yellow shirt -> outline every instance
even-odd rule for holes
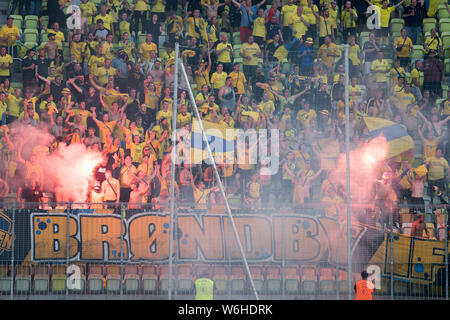
[[[192,119],[191,120],[191,115],[190,113],[186,113],[186,115],[182,115],[180,112],[177,116],[177,127],[180,128],[184,127],[187,124],[191,123]]]
[[[90,50],[86,48],[86,43],[84,42],[73,42],[71,43],[70,52],[72,56],[74,56],[77,62],[80,63],[82,62],[82,55],[84,52]]]
[[[105,67],[101,67],[97,69],[96,73],[99,83],[103,86],[107,84],[108,82],[108,77],[111,76],[115,76],[117,72],[117,71],[115,68],[111,67],[107,69]]]
[[[232,87],[237,88],[237,94],[244,94],[245,92],[244,84],[248,81],[247,80],[243,72],[236,72],[234,71],[229,74],[229,75],[232,79]]]
[[[302,14],[305,18],[306,21],[313,25],[316,25],[316,18],[313,13],[312,9],[306,5],[307,6],[303,6],[303,14]],[[319,11],[318,6],[314,4],[313,7],[314,10],[317,14]]]
[[[396,53],[398,57],[408,57],[410,56],[411,48],[413,47],[412,40],[408,37],[405,39],[401,38],[403,37],[398,37],[394,43],[394,47],[397,48],[398,48],[402,47],[401,51],[397,51],[396,49]]]
[[[281,10],[281,13],[283,17],[283,26],[288,26],[293,15],[296,15],[297,11],[297,6],[293,4],[294,5],[292,5],[287,4],[283,6]]]
[[[380,27],[386,28],[389,27],[390,16],[391,14],[395,9],[393,6],[389,7],[388,7],[385,9],[382,8],[382,6],[380,6]]]
[[[354,9],[350,9],[350,12],[348,12],[344,9],[342,12],[341,17],[341,21],[343,21],[344,27],[347,28],[352,28],[356,27],[356,20],[355,16],[351,13],[352,12],[353,12],[356,16],[356,12]]]
[[[218,55],[217,60],[218,62],[225,63],[231,63],[231,56],[230,51],[226,50],[225,50]],[[224,44],[224,43],[221,42],[217,45],[216,50],[219,51],[223,49],[228,46],[230,46],[232,50],[232,45],[229,43],[228,42]]]
[[[439,143],[439,139],[433,140],[424,139],[423,142],[423,158],[426,159],[430,158],[435,156],[438,143]]]
[[[426,162],[429,166],[428,177],[428,179],[433,181],[436,180],[443,179],[445,176],[445,169],[449,169],[449,167],[448,163],[446,159],[442,157],[438,159],[434,156],[427,159],[426,158]]]
[[[130,34],[131,32],[130,27],[131,23],[126,20],[122,20],[121,22],[120,20],[119,26],[120,36],[122,37],[124,33],[126,33]]]
[[[210,82],[213,86],[214,89],[219,89],[223,86],[225,85],[226,79],[228,75],[226,72],[222,71],[221,73],[215,72],[212,74]]]
[[[301,39],[306,32],[308,28],[301,19],[301,17],[296,14],[292,16],[289,24],[292,25],[293,29],[297,32],[293,34],[299,39]],[[307,18],[302,15],[303,19],[308,22]]]
[[[87,1],[85,4],[81,3],[80,2],[79,7],[83,10],[83,14],[86,19],[87,24],[92,24],[92,16],[89,16],[88,18],[87,14],[95,14],[97,11],[95,4],[91,1]]]
[[[349,89],[349,94],[354,93],[361,93],[361,89],[359,85],[358,84],[354,86],[350,85],[349,84],[348,91]],[[360,96],[356,95],[357,96],[350,96],[350,99],[355,103],[359,102]]]
[[[437,35],[436,38],[429,37],[425,40],[425,44],[428,46],[428,50],[424,48],[424,53],[427,54],[429,53],[429,50],[434,50],[438,51],[440,46],[442,45],[442,41]]]
[[[156,3],[152,5],[151,11],[156,13],[164,13],[165,11],[165,5],[163,0],[156,0]]]
[[[102,16],[102,14],[95,16],[93,23],[96,24],[98,19],[101,19],[103,22],[104,27],[108,30],[111,31],[111,24],[113,21],[114,20],[112,15],[108,13],[104,16]]]
[[[371,69],[372,71],[377,70],[381,70],[385,72],[381,73],[376,73],[376,82],[386,82],[387,80],[386,72],[388,72],[389,68],[389,62],[383,58],[380,62],[379,59],[377,59],[372,62]]]
[[[145,1],[141,0],[137,0],[136,4],[135,5],[135,9],[133,10],[138,11],[147,11],[147,3]]]
[[[392,68],[390,72],[390,75],[393,80],[395,85],[399,84],[398,83],[398,79],[399,75],[404,76],[406,76],[406,73],[403,67],[399,67],[398,69],[397,67],[397,72],[395,68]]]
[[[6,41],[1,41],[1,45],[4,46],[6,46],[11,45],[15,43],[18,35],[20,35],[20,31],[14,24],[10,29],[6,24],[2,26],[0,30],[0,37],[4,38],[8,38],[7,39]]]
[[[241,46],[240,51],[240,53],[244,54],[249,57],[251,57],[249,59],[243,58],[243,65],[255,66],[258,65],[258,56],[261,52],[259,45],[255,42],[252,44],[245,43]]]
[[[204,32],[206,26],[205,25],[204,19],[200,17],[199,18],[195,18],[192,16],[187,19],[187,32],[189,36],[193,37],[200,38],[202,35],[197,32],[196,32],[195,28],[196,30],[195,26],[198,28],[201,33]]]
[[[337,23],[338,11],[337,6],[334,10],[330,5],[329,8],[329,15],[331,19],[332,23],[333,30],[337,28]]]
[[[0,54],[0,76],[5,76],[9,77],[10,75],[10,67],[13,62],[11,55],[10,55],[6,53],[5,56],[1,56]],[[3,63],[7,64],[6,65],[6,67],[2,67]]]
[[[18,99],[15,95],[11,94],[9,94],[6,99],[7,99],[7,103],[8,111],[10,115],[17,118],[19,116],[21,108],[21,103],[19,103],[23,100],[19,97]]]
[[[266,34],[265,18],[263,17],[259,17],[255,19],[253,23],[254,28],[253,29],[253,36],[256,36],[265,38]]]
[[[322,63],[328,67],[332,67],[334,65],[335,57],[326,55],[330,52],[337,54],[338,54],[338,58],[340,55],[340,51],[339,47],[335,44],[334,43],[330,43],[329,47],[324,44],[320,47],[317,56],[321,59]]]
[[[355,45],[349,47],[349,58],[351,61],[353,66],[356,66],[360,65],[360,56],[359,58],[360,50],[361,50],[358,44],[355,43]]]
[[[158,53],[156,44],[152,42],[149,45],[146,41],[139,46],[139,52],[141,56],[141,60],[144,61],[148,60],[150,57],[150,53],[151,51],[155,51],[155,53]]]
[[[318,118],[316,112],[312,109],[311,109],[307,112],[304,110],[299,110],[296,116],[297,121],[301,121],[303,128],[309,128],[311,120]]]
[[[420,85],[420,73],[418,69],[415,68],[411,71],[410,76],[410,83],[413,87],[414,83],[413,85],[413,79],[417,79],[417,81]]]
[[[331,15],[327,18],[322,17],[324,16],[320,16],[319,25],[319,35],[320,37],[324,37],[332,34],[333,24],[335,23]]]
[[[446,116],[450,115],[450,101],[448,100],[447,99],[444,103],[443,108],[442,115]]]

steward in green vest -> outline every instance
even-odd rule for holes
[[[195,281],[195,292],[196,290],[195,300],[213,300],[214,282],[214,281],[208,278],[206,273],[202,273],[199,278]]]

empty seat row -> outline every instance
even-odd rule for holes
[[[12,284],[10,266],[0,264],[0,294],[10,294],[12,285],[16,294],[64,294],[67,288],[70,293],[101,294],[99,293],[116,294],[120,293],[122,275],[123,271],[123,293],[166,294],[169,288],[169,269],[167,265],[141,264],[143,265],[130,264],[124,265],[121,271],[121,264],[85,264],[77,263],[76,267],[70,266],[68,280],[66,265],[49,265],[43,264],[34,266],[26,265],[15,266],[14,279]],[[202,264],[198,265],[186,264],[181,264],[173,269],[172,278],[177,280],[176,285],[177,293],[184,294],[193,294],[195,279],[205,274],[215,281],[215,294],[226,294],[230,291],[234,294],[252,294],[252,288],[243,266],[231,266]],[[284,277],[285,281],[284,286],[285,294],[300,294],[307,295],[344,293],[348,292],[347,281],[347,273],[333,268],[317,267],[312,265],[298,266],[292,265],[285,268]],[[281,294],[283,285],[282,270],[280,266],[272,265],[251,265],[250,269],[257,294]],[[171,287],[175,287],[174,281]]]

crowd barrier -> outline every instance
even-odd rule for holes
[[[228,216],[224,210],[198,210],[177,208],[173,215],[174,221],[172,264],[172,282],[169,286],[170,213],[166,211],[144,206],[140,209],[127,209],[127,204],[120,204],[110,209],[86,209],[87,204],[73,204],[57,205],[44,209],[21,203],[3,203],[0,215],[0,294],[9,299],[167,299],[169,288],[175,299],[194,299],[194,279],[206,275],[215,281],[215,297],[226,299],[241,297],[248,299],[254,297],[252,289]],[[360,279],[361,270],[367,270],[375,282],[375,299],[448,299],[448,244],[445,225],[441,228],[429,228],[433,236],[428,238],[409,236],[405,230],[363,223],[361,219],[351,217],[351,239],[347,239],[346,221],[329,215],[329,207],[313,205],[298,210],[274,211],[267,210],[233,212],[233,219],[248,262],[255,288],[260,298],[277,299],[349,299],[348,274],[347,245],[351,246],[351,285]],[[401,220],[406,221],[409,213],[400,210]],[[436,209],[442,211],[441,218],[447,220],[445,207]],[[369,214],[371,209],[364,208],[362,214]]]

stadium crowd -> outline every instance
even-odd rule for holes
[[[23,160],[20,147],[23,140],[12,127],[16,122],[48,130],[56,140],[48,149],[57,153],[55,145],[80,143],[105,154],[105,161],[97,167],[87,201],[95,208],[127,201],[130,209],[138,209],[147,203],[159,208],[168,207],[170,197],[172,108],[174,100],[175,42],[179,43],[181,56],[203,120],[228,128],[279,129],[280,169],[276,175],[264,175],[260,164],[217,164],[227,192],[241,199],[242,208],[253,209],[304,206],[315,201],[330,204],[327,211],[330,215],[340,214],[334,204],[345,203],[345,189],[329,179],[339,156],[345,149],[345,77],[343,44],[349,44],[349,96],[351,149],[356,148],[370,139],[363,117],[378,117],[401,124],[420,147],[391,159],[381,168],[373,197],[383,213],[406,201],[411,205],[424,206],[424,193],[434,196],[435,186],[446,194],[448,179],[450,96],[445,89],[444,48],[438,25],[426,34],[422,28],[427,11],[423,0],[399,1],[269,0],[198,0],[72,1],[71,5],[78,5],[82,15],[80,29],[70,29],[66,22],[68,1],[47,0],[47,11],[42,10],[42,0],[12,0],[12,10],[6,24],[0,30],[0,110],[2,121],[2,181],[4,193],[17,193],[17,201],[42,202],[47,192],[42,172],[33,164],[37,154]],[[221,199],[211,164],[191,165],[176,165],[176,200],[202,210],[221,203]],[[195,117],[186,82],[180,77],[178,88],[177,128],[191,129]],[[35,45],[24,49],[26,31],[14,22],[20,14],[25,20],[28,15],[39,16],[36,28],[39,32]],[[380,7],[380,29],[368,30],[366,8],[373,4]],[[390,21],[394,19],[404,21],[399,33],[392,32]],[[25,185],[16,183],[18,175],[26,180]],[[422,44],[423,51],[417,52],[417,46]]]

